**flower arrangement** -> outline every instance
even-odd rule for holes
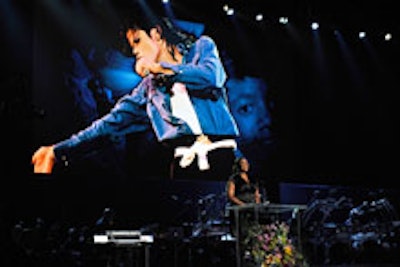
[[[257,265],[261,267],[304,267],[308,266],[302,253],[296,249],[289,235],[290,227],[286,222],[280,221],[282,222],[277,221],[269,224],[262,224],[256,223],[249,226],[247,234],[244,238],[243,243],[245,250],[249,252],[252,258]]]

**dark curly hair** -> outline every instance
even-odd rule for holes
[[[139,29],[143,30],[149,33],[152,28],[159,28],[160,33],[162,38],[166,40],[169,50],[172,56],[174,56],[173,49],[175,46],[183,54],[187,53],[192,45],[197,39],[195,35],[184,30],[177,26],[174,20],[166,17],[158,16],[150,12],[138,8],[133,11],[126,11],[124,15],[122,15],[122,20],[120,29],[119,34],[121,39],[124,39],[125,45],[126,45],[124,53],[130,53],[131,50],[127,43],[125,39],[125,33],[130,29],[136,30]]]

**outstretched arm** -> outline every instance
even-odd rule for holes
[[[145,108],[146,99],[145,94],[145,88],[143,85],[136,89],[129,95],[122,97],[108,114],[93,122],[91,125],[68,138],[64,140],[49,146],[42,146],[36,150],[32,157],[31,162],[34,166],[34,173],[51,173],[56,162],[60,161],[66,163],[74,157],[82,157],[82,154],[89,152],[97,146],[104,145],[104,142],[95,142],[103,138],[148,130],[150,126]]]

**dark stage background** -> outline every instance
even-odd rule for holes
[[[356,1],[330,1],[324,6],[312,1],[285,1],[281,3],[267,3],[265,8],[256,1],[243,2],[234,0],[231,4],[237,10],[235,19],[226,16],[221,9],[222,1],[191,1],[187,2],[171,2],[174,15],[180,19],[205,25],[205,32],[215,39],[223,55],[227,54],[235,63],[236,68],[264,77],[268,84],[269,96],[275,105],[271,114],[277,147],[262,152],[250,150],[249,157],[256,157],[254,168],[260,178],[267,181],[348,184],[369,183],[380,186],[389,186],[398,172],[395,155],[399,146],[398,110],[396,94],[399,79],[398,24],[391,1],[383,1],[376,5],[366,4],[361,5]],[[9,3],[5,1],[2,50],[2,118],[6,121],[3,142],[12,145],[12,151],[20,156],[6,159],[4,168],[27,176],[31,174],[30,156],[39,145],[52,143],[66,137],[86,125],[97,114],[83,113],[76,101],[76,93],[66,88],[65,68],[70,68],[73,47],[82,53],[91,54],[94,62],[103,60],[108,45],[118,48],[121,41],[116,34],[118,30],[118,20],[114,21],[112,11],[122,10],[126,11],[134,5],[124,1],[115,1],[107,10],[107,2],[75,1],[60,1],[60,6],[52,6],[44,1],[33,1],[29,3]],[[152,160],[154,168],[142,170],[142,163],[151,161],[150,151],[160,156],[157,144],[148,146],[144,135],[145,142],[134,143],[129,149],[131,160],[140,176],[165,174],[165,165],[158,160]],[[121,95],[137,81],[134,74],[126,75],[127,84],[114,82],[115,97]],[[105,168],[106,174],[111,163],[104,159],[97,159],[101,164],[91,161],[83,169]],[[308,25],[314,18],[320,21],[319,45]],[[264,13],[264,22],[258,24],[251,19],[259,7]],[[289,16],[291,25],[281,25],[276,20],[281,15]],[[160,14],[165,14],[163,4],[151,4],[152,10]],[[390,42],[383,41],[383,34],[392,30],[394,37]],[[367,40],[358,40],[358,30],[366,30]],[[340,32],[345,42],[343,46],[339,45],[338,36],[333,30]],[[124,73],[129,72],[129,58],[124,58]],[[90,109],[93,103],[83,103]],[[209,179],[224,180],[223,176]]]
[[[393,186],[398,175],[397,158],[399,127],[397,97],[399,77],[399,31],[393,1],[382,1],[378,4],[361,4],[356,1],[327,1],[326,6],[312,1],[284,1],[280,3],[266,3],[265,7],[256,1],[231,1],[237,11],[235,18],[229,17],[221,10],[222,1],[180,1],[171,4],[175,16],[179,19],[205,25],[204,32],[215,39],[223,56],[228,55],[237,68],[252,75],[259,75],[267,80],[269,95],[274,104],[271,118],[273,122],[271,130],[275,136],[273,148],[250,150],[247,156],[255,158],[253,168],[261,182],[276,189],[280,182],[290,182],[387,187]],[[130,71],[132,59],[124,53],[118,33],[119,15],[128,13],[134,4],[124,1],[103,2],[79,1],[61,1],[53,6],[45,1],[3,2],[2,61],[1,86],[2,90],[1,117],[4,123],[2,145],[9,151],[2,162],[3,180],[15,183],[16,188],[27,179],[47,179],[52,177],[33,175],[29,157],[41,145],[56,142],[79,130],[98,114],[83,112],[76,100],[77,93],[66,87],[65,69],[71,70],[71,59],[76,51],[92,56],[92,63],[104,64],[109,47],[120,48],[121,54],[111,54],[111,62],[123,68],[117,80],[109,80],[116,96],[121,95],[138,81]],[[139,139],[134,136],[130,137],[122,155],[116,146],[105,153],[109,156],[85,159],[68,168],[57,170],[53,176],[62,175],[81,176],[92,180],[92,187],[101,189],[103,183],[159,177],[168,179],[170,155],[159,145],[148,141],[151,136],[140,134]],[[225,181],[218,173],[208,176],[188,173],[182,178]],[[317,18],[322,24],[317,39],[309,27],[309,22]],[[264,23],[253,22],[253,15],[259,7],[264,13]],[[152,11],[165,15],[164,5],[151,2]],[[280,15],[289,16],[291,25],[282,25],[277,22]],[[383,33],[393,31],[393,39],[389,42],[384,41]],[[361,41],[357,35],[360,29],[367,31],[367,38]],[[339,46],[338,33],[342,34],[345,44]],[[128,158],[128,169],[120,164]],[[84,103],[90,112],[93,103]],[[77,187],[81,179],[72,179]]]
[[[399,18],[393,1],[386,0],[372,3],[357,1],[310,1],[304,0],[266,1],[257,0],[229,1],[236,10],[235,17],[227,17],[223,10],[221,0],[182,1],[170,2],[174,14],[178,19],[204,26],[204,32],[214,38],[223,57],[229,58],[239,70],[265,79],[268,85],[268,98],[274,104],[271,112],[273,145],[242,147],[251,160],[255,178],[259,179],[267,197],[274,202],[303,203],[310,201],[313,189],[322,189],[317,185],[347,186],[357,194],[356,206],[368,197],[368,192],[387,196],[398,211],[397,178],[399,174],[397,153],[399,149],[399,119],[398,90],[400,79]],[[189,170],[177,179],[170,178],[171,154],[159,144],[152,142],[152,133],[132,135],[105,148],[98,156],[90,155],[66,168],[58,166],[53,175],[33,175],[30,162],[32,153],[40,146],[53,143],[69,136],[83,127],[109,107],[103,98],[99,110],[94,108],[93,95],[87,103],[78,88],[94,65],[86,65],[77,71],[75,63],[84,55],[95,65],[109,64],[102,74],[106,76],[115,98],[122,95],[139,80],[131,71],[132,58],[127,53],[118,34],[120,15],[127,14],[138,1],[54,1],[37,0],[33,1],[0,1],[1,57],[2,70],[0,74],[1,99],[0,112],[2,131],[1,144],[3,148],[1,200],[1,240],[10,240],[9,231],[19,219],[32,224],[36,217],[45,217],[46,222],[61,220],[67,225],[92,225],[105,207],[116,207],[121,226],[133,228],[149,223],[180,223],[198,219],[193,204],[210,194],[223,204],[226,177],[218,171],[204,174]],[[165,15],[164,5],[148,0],[152,11]],[[320,22],[319,32],[312,32],[308,24],[315,19]],[[258,9],[264,13],[264,22],[255,22],[253,18]],[[6,253],[10,252],[10,242],[2,242],[0,249]],[[278,22],[279,16],[288,16],[290,25],[283,25]],[[385,32],[392,32],[394,38],[388,42],[383,39]],[[366,30],[367,38],[360,41],[357,34],[361,30]],[[214,159],[226,170],[224,158]]]
[[[329,1],[323,5],[314,1],[287,1],[261,4],[257,1],[232,1],[230,5],[236,9],[235,16],[228,17],[222,9],[222,1],[173,1],[169,6],[177,19],[198,25],[217,42],[222,57],[235,65],[240,72],[264,78],[268,86],[268,96],[273,105],[271,112],[273,145],[242,147],[251,160],[254,175],[269,192],[271,199],[279,201],[279,183],[326,184],[391,188],[396,182],[399,127],[397,97],[399,77],[399,29],[392,1],[382,1],[375,5],[350,1]],[[171,180],[171,154],[159,144],[152,142],[152,133],[129,135],[126,140],[117,140],[114,146],[105,146],[104,151],[73,163],[67,168],[57,167],[53,175],[33,175],[30,163],[31,154],[41,145],[53,143],[69,136],[106,111],[111,106],[102,98],[97,110],[94,97],[85,98],[85,91],[80,90],[80,83],[88,83],[88,72],[100,65],[107,82],[106,86],[113,88],[112,101],[129,91],[139,80],[131,70],[132,60],[119,33],[121,19],[137,7],[137,1],[60,1],[52,3],[38,0],[27,3],[20,1],[3,3],[2,65],[1,82],[2,93],[1,116],[4,125],[2,143],[8,152],[2,163],[4,181],[12,184],[12,190],[3,189],[8,193],[26,186],[29,180],[45,181],[69,178],[72,188],[88,188],[79,194],[103,197],[100,193],[111,186],[117,192],[124,189],[126,184],[149,179]],[[204,174],[190,170],[180,175],[179,179],[188,180],[226,181],[225,158],[215,159],[224,171]],[[149,9],[160,15],[167,15],[164,5],[151,0]],[[309,24],[314,18],[322,23],[318,33],[310,31]],[[264,22],[254,22],[253,17],[259,9],[264,13]],[[279,16],[289,16],[290,23],[284,26],[278,22]],[[390,31],[394,34],[392,41],[384,41],[383,34]],[[357,35],[360,30],[367,31],[367,38],[361,41]]]
[[[317,3],[306,1],[286,1],[279,4],[270,2],[264,9],[265,21],[259,24],[251,21],[255,9],[261,8],[257,1],[245,2],[235,1],[231,4],[238,10],[235,23],[221,11],[221,1],[213,1],[206,5],[203,1],[190,1],[190,3],[171,3],[177,18],[205,24],[205,32],[215,39],[222,53],[228,53],[237,66],[253,74],[262,75],[268,83],[270,96],[274,101],[273,120],[273,130],[280,147],[266,152],[265,159],[256,165],[260,178],[287,181],[333,183],[371,183],[384,186],[391,184],[393,176],[398,173],[394,156],[398,148],[398,125],[396,89],[398,84],[398,28],[390,0],[381,2],[377,6],[370,4],[357,5],[356,1],[330,1],[323,7]],[[74,93],[65,88],[65,78],[61,72],[70,64],[66,59],[73,56],[71,50],[74,46],[89,54],[91,46],[95,46],[94,60],[101,60],[103,50],[119,41],[115,32],[119,26],[109,21],[111,10],[133,6],[126,1],[116,1],[108,10],[105,3],[92,3],[88,1],[63,1],[64,11],[58,14],[42,0],[30,3],[15,3],[4,18],[9,22],[3,25],[5,32],[2,53],[4,70],[2,74],[2,117],[10,123],[6,126],[4,142],[14,144],[15,156],[8,158],[5,166],[14,166],[13,170],[30,174],[30,155],[39,145],[52,143],[68,136],[85,125],[93,114],[84,116],[77,106]],[[308,24],[313,18],[321,20],[320,43],[318,48]],[[290,34],[284,26],[276,22],[279,15],[288,15],[295,35]],[[135,83],[135,76],[126,76],[127,84],[113,84],[117,89],[117,96]],[[341,32],[346,43],[347,52],[340,51],[335,29]],[[394,36],[390,42],[383,41],[383,33],[393,30]],[[365,42],[358,39],[357,32],[362,29],[369,34]],[[152,4],[153,10],[161,14],[165,12],[162,4]],[[129,155],[139,154],[137,158],[146,158],[138,148]],[[207,5],[207,12],[201,11],[200,7]]]

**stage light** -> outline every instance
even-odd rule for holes
[[[288,17],[280,17],[279,19],[279,23],[283,24],[287,24],[288,22]]]
[[[226,11],[227,15],[232,16],[230,15],[234,15],[234,9],[232,8],[230,8]]]
[[[255,20],[258,21],[262,21],[263,19],[263,15],[262,14],[258,14],[255,16]]]
[[[319,28],[319,24],[317,22],[313,22],[311,25],[311,27],[313,30],[317,30]]]
[[[223,4],[223,9],[225,13],[229,16],[233,15],[234,13],[234,9],[230,7],[226,4],[224,6]]]
[[[362,39],[366,37],[366,33],[362,31],[363,32],[359,32],[359,38]]]
[[[390,33],[386,33],[384,37],[385,41],[388,41],[392,39],[392,34]]]

